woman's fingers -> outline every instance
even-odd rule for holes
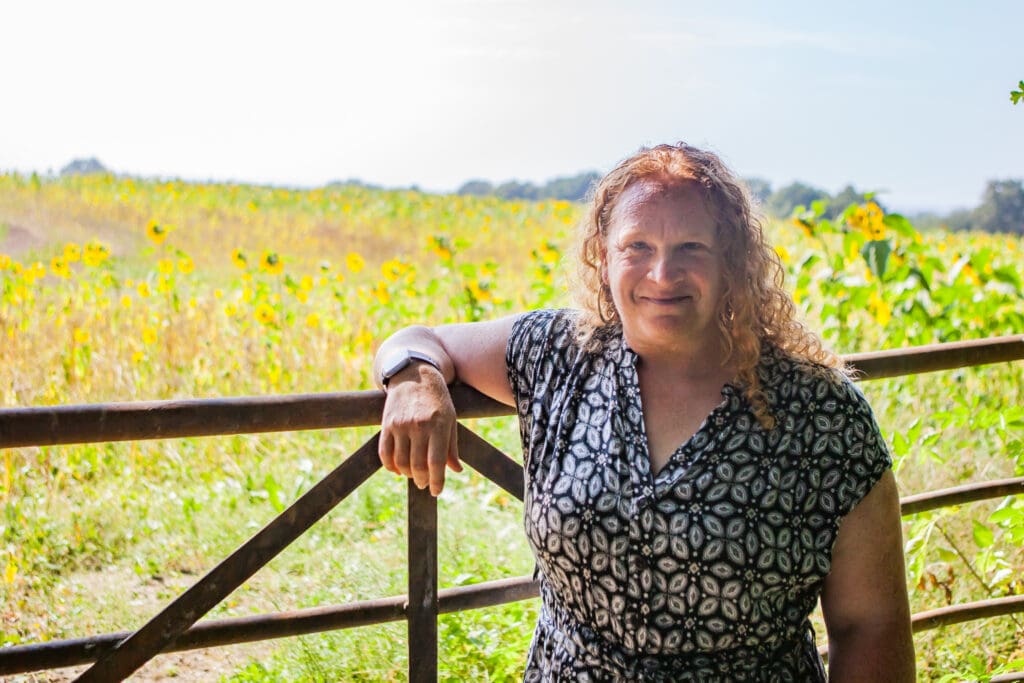
[[[454,472],[462,472],[462,468],[458,453],[458,423],[453,420],[449,437],[449,443],[447,453],[447,464]]]

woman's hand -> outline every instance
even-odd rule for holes
[[[457,425],[455,409],[444,377],[440,371],[426,363],[417,361],[390,379],[383,415],[381,435],[379,442],[379,455],[384,469],[412,478],[416,486],[422,489],[429,485],[431,494],[435,496],[439,495],[444,486],[446,465],[457,472],[462,470],[457,451]]]
[[[374,364],[374,376],[380,387],[382,359],[395,350],[412,349],[425,354],[437,363],[437,368],[428,363],[415,360],[389,379],[379,444],[379,455],[384,469],[412,478],[420,489],[430,486],[431,495],[438,496],[444,487],[446,466],[457,472],[462,470],[458,457],[456,414],[447,384],[458,380],[499,401],[511,406],[513,399],[505,362],[505,350],[516,315],[492,321],[447,325],[431,328],[420,326],[405,328],[386,340],[378,350]]]

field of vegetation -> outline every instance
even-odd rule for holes
[[[582,208],[565,201],[529,202],[348,187],[308,190],[134,179],[100,175],[54,178],[4,174],[0,189],[0,407],[370,389],[371,355],[379,341],[403,324],[474,320],[537,307],[568,305],[574,227]],[[2,450],[0,454],[0,646],[83,636],[139,626],[300,495],[371,435],[367,429]],[[767,226],[807,322],[843,353],[1024,332],[1024,240],[1006,235],[925,232],[867,200],[829,221],[821,204]],[[902,493],[1024,474],[1024,362],[863,383],[894,455]],[[219,618],[404,594],[404,482],[381,472],[213,612]],[[913,611],[1024,592],[1024,498],[1010,498],[909,517],[904,528]],[[406,643],[402,625],[386,625],[157,658],[139,676],[234,681],[405,679]],[[439,501],[441,584],[449,587],[531,572],[518,503],[469,470],[453,477]],[[519,677],[538,604],[527,602],[442,617],[440,627],[441,676],[445,680],[511,681]],[[920,633],[916,639],[921,680],[985,680],[996,673],[1024,670],[1024,614]],[[472,427],[510,454],[517,454],[518,437],[512,419],[478,420]],[[20,677],[26,681],[66,680],[70,670]]]

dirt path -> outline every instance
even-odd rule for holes
[[[192,575],[182,575],[166,579],[141,576],[128,569],[117,568],[106,571],[83,573],[69,579],[68,586],[73,593],[110,597],[110,614],[130,614],[143,621],[155,615],[172,600],[199,578]],[[192,650],[161,655],[153,659],[126,680],[144,683],[159,681],[218,681],[242,668],[252,660],[268,657],[274,648],[273,640],[198,650]],[[45,672],[25,674],[2,680],[12,683],[54,683],[70,681],[87,669],[88,664]],[[241,591],[242,609],[256,608],[260,611],[272,611],[272,606],[259,604],[252,596]]]

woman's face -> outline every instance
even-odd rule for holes
[[[622,322],[625,337],[631,348],[639,354],[698,350],[718,341],[717,312],[724,285],[721,255],[716,236],[716,222],[706,209],[697,183],[689,182],[666,189],[658,182],[641,181],[629,187],[620,197],[611,214],[602,276],[610,288],[614,304]]]

